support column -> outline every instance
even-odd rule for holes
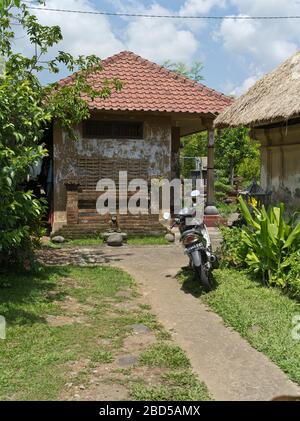
[[[171,178],[179,178],[180,176],[180,165],[179,161],[180,145],[180,128],[178,127],[172,127],[171,146]]]
[[[214,176],[214,146],[215,140],[214,131],[213,129],[209,129],[207,130],[208,136],[208,150],[207,171],[207,201],[206,205],[209,206],[214,206],[215,202],[215,197]]]
[[[65,182],[67,193],[66,213],[67,215],[67,225],[73,225],[78,224],[78,218],[79,214],[78,207],[79,191],[78,193],[79,187],[79,183],[75,180],[68,180]]]
[[[207,174],[207,197],[206,206],[204,212],[204,221],[206,225],[210,227],[214,226],[223,221],[215,205],[215,188],[214,165],[214,156],[215,136],[213,127],[207,128],[208,140],[208,151]]]

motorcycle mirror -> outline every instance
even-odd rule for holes
[[[169,220],[170,216],[171,216],[169,212],[165,212],[163,215],[163,219],[165,220]]]
[[[191,197],[199,197],[200,195],[200,191],[198,190],[193,190],[191,193]]]

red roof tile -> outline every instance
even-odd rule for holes
[[[216,91],[167,69],[164,67],[151,62],[131,52],[125,51],[110,57],[102,61],[102,70],[88,75],[88,83],[94,88],[100,88],[104,79],[110,79],[117,78],[121,80],[123,87],[121,91],[112,93],[110,97],[105,99],[97,98],[93,101],[89,98],[84,96],[90,108],[90,109],[124,111],[149,111],[195,113],[204,114],[219,114],[224,108],[232,103],[232,99]],[[70,76],[59,81],[59,84],[63,86],[72,82],[74,76]]]

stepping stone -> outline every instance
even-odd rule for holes
[[[130,326],[132,329],[134,334],[135,333],[137,334],[142,333],[150,333],[151,331],[148,327],[142,324],[134,324]]]
[[[175,242],[175,235],[171,233],[169,233],[165,235],[165,238],[168,242],[173,243]]]
[[[107,238],[107,245],[111,246],[118,247],[123,245],[123,238],[122,234],[116,233],[112,234]]]
[[[52,237],[51,241],[54,243],[64,243],[65,241],[64,237],[60,236],[56,236]]]
[[[134,356],[130,356],[130,355],[128,356],[120,357],[118,360],[118,365],[121,367],[127,367],[132,366],[138,363],[138,358]]]

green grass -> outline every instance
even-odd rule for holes
[[[129,237],[127,243],[131,245],[164,245],[171,244],[163,237],[165,236],[147,236],[143,237]]]
[[[132,383],[130,392],[131,396],[134,400],[172,401],[184,401],[188,400],[197,401],[209,400],[211,399],[205,385],[199,381],[197,377],[191,372],[190,363],[185,354],[179,347],[169,343],[162,342],[151,346],[142,353],[139,360],[141,365],[145,365],[152,368],[161,368],[162,370],[170,369],[165,372],[162,371],[160,382],[158,384],[149,386],[142,382]]]
[[[177,383],[179,386],[153,386],[148,387],[142,384],[137,384],[132,386],[131,392],[131,396],[133,400],[151,401],[204,401],[211,400],[205,386],[197,380],[195,384],[191,386],[189,385]]]
[[[88,238],[84,239],[77,239],[69,240],[64,244],[69,247],[86,246],[98,246],[103,244],[103,239],[101,238]]]
[[[80,239],[68,240],[63,243],[54,243],[48,240],[42,241],[42,247],[54,249],[59,249],[69,247],[84,247],[104,245],[104,242],[102,238],[86,238],[84,239]],[[138,236],[129,237],[126,243],[130,245],[164,245],[171,244],[162,236],[146,236],[142,237]]]
[[[108,351],[101,349],[97,349],[92,355],[92,360],[93,362],[102,363],[109,363],[113,362],[114,358],[112,353],[109,351]]]
[[[184,352],[178,346],[171,344],[160,342],[162,343],[155,344],[151,346],[141,354],[140,358],[140,362],[143,364],[154,367],[181,368],[190,367],[190,363]]]
[[[54,249],[58,249],[68,247],[92,246],[96,246],[103,245],[104,242],[102,238],[86,238],[84,239],[79,239],[67,240],[63,243],[53,243],[52,241],[46,240],[42,242],[42,247]]]
[[[35,273],[0,274],[0,314],[6,318],[7,324],[6,340],[0,340],[0,400],[54,400],[61,399],[62,393],[66,393],[66,384],[85,385],[85,390],[90,387],[89,381],[94,370],[102,364],[106,364],[105,370],[101,373],[100,382],[114,383],[118,382],[126,387],[132,399],[182,399],[203,400],[210,399],[205,386],[191,373],[189,360],[181,349],[169,341],[163,342],[171,337],[151,313],[148,305],[141,305],[137,300],[135,309],[122,307],[122,302],[134,301],[139,297],[134,280],[123,271],[105,266],[88,268],[71,267],[49,268],[42,267]],[[135,355],[136,349],[123,348],[124,339],[132,332],[132,324],[145,324],[156,337],[156,343],[141,352],[139,364],[127,370],[119,371],[117,363],[120,354],[131,352]],[[149,376],[138,371],[143,365],[149,371],[158,370],[158,383],[154,386],[148,382]],[[76,318],[77,322],[60,325],[49,324],[50,316],[52,321]],[[117,291],[131,291],[130,297],[122,297]],[[116,380],[115,375],[116,371],[123,375],[122,379]],[[76,392],[72,390],[70,397]],[[187,384],[191,385],[187,391]]]
[[[83,358],[111,360],[110,354],[95,343],[99,337],[115,337],[124,335],[128,330],[128,321],[135,323],[141,318],[135,313],[128,319],[108,317],[106,313],[109,306],[104,300],[113,298],[119,289],[129,288],[133,286],[133,282],[129,275],[117,269],[105,267],[95,268],[45,268],[35,275],[9,274],[0,276],[0,314],[6,318],[7,324],[6,340],[0,341],[0,400],[12,398],[19,399],[32,400],[57,399],[59,394],[68,378],[68,363],[79,360]],[[61,326],[52,326],[48,324],[46,319],[47,315],[62,316],[67,314],[59,304],[66,296],[70,296],[83,305],[82,315],[87,316],[87,323],[77,323]],[[90,299],[95,301],[89,310],[84,310],[84,305],[88,305]],[[12,287],[1,288],[4,283]],[[72,284],[76,282],[76,287]]]
[[[214,291],[203,295],[199,287],[188,272],[182,273],[179,277],[185,291],[189,292],[198,297],[222,317],[226,325],[231,326],[243,336],[254,347],[264,353],[284,371],[291,379],[300,384],[300,342],[292,339],[292,320],[295,315],[300,314],[300,307],[298,302],[285,295],[278,289],[265,287],[258,283],[242,272],[226,269],[214,271],[216,286]]]

